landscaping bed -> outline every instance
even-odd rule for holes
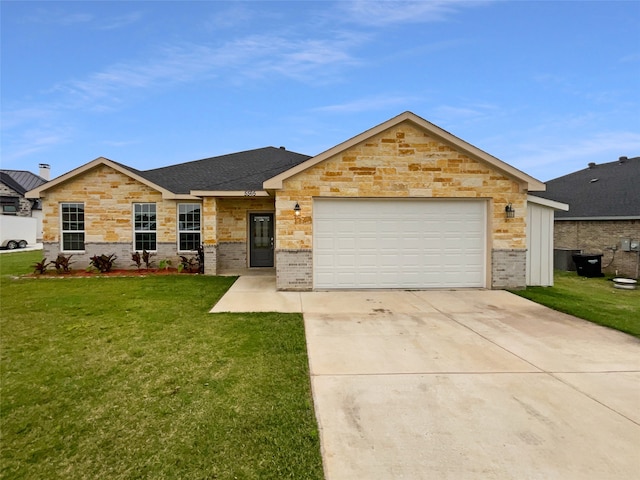
[[[197,275],[197,272],[178,271],[176,268],[154,268],[150,269],[113,269],[107,272],[101,272],[94,270],[71,270],[67,272],[57,272],[53,269],[42,274],[36,273],[25,274],[24,277],[35,278],[76,278],[97,277],[138,277],[153,276],[180,275]]]

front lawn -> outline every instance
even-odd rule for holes
[[[182,275],[135,278],[60,278],[54,273],[43,279],[14,278],[19,274],[30,272],[29,265],[40,259],[40,251],[0,254],[1,346],[1,407],[0,478],[121,479],[125,478],[172,479],[322,479],[322,469],[317,428],[312,404],[302,316],[298,314],[208,314],[209,309],[234,281],[230,278]]]
[[[640,290],[623,290],[614,288],[612,280],[605,278],[588,278],[579,276],[574,272],[555,271],[554,287],[528,287],[524,290],[512,292],[521,296],[554,309],[612,328],[640,337]]]

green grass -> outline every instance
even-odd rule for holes
[[[0,473],[2,478],[49,479],[322,479],[322,469],[317,428],[314,418],[302,318],[300,314],[208,314],[209,309],[234,281],[227,278],[183,275],[134,278],[60,278],[54,274],[42,279],[14,278],[30,271],[29,265],[40,259],[40,252],[0,254],[1,346],[1,412]]]
[[[525,290],[512,292],[549,307],[635,336],[640,337],[640,290],[624,290],[614,288],[612,280],[605,278],[588,278],[579,276],[574,272],[555,271],[554,287],[529,287]]]

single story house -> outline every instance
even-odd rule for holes
[[[37,219],[36,236],[38,240],[42,240],[42,211],[40,199],[30,199],[25,197],[27,192],[46,183],[49,179],[49,174],[50,168],[48,164],[40,164],[39,176],[29,171],[4,169],[0,170],[0,206],[1,210],[0,214],[24,217],[33,217]]]
[[[144,249],[156,253],[156,259],[171,258],[204,245],[206,275],[237,269],[275,267],[278,290],[412,288],[523,288],[527,283],[527,214],[532,192],[546,189],[543,183],[410,112],[405,112],[312,158],[274,146],[143,171],[100,157],[29,192],[27,197],[42,199],[44,211],[44,254],[51,258],[60,252],[74,254],[77,265],[94,254],[117,253],[120,264],[128,265],[131,252]],[[554,208],[552,204],[542,202],[541,208]]]
[[[640,157],[629,158],[622,156],[617,161],[600,164],[591,163],[585,169],[548,181],[546,191],[537,195],[555,201],[570,204],[570,211],[555,211],[554,241],[556,249],[573,250],[588,254],[602,254],[602,266],[606,273],[634,278],[638,277],[639,262],[640,222]]]

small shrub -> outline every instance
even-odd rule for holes
[[[153,261],[151,260],[152,254],[145,250],[143,250],[142,257],[142,259],[145,264],[147,269],[151,268]]]
[[[100,255],[100,256],[96,255],[90,258],[90,265],[97,270],[102,273],[106,273],[111,271],[117,257],[114,253],[108,256],[104,254]]]
[[[164,259],[159,261],[159,268],[162,269],[168,270],[172,264],[172,261],[168,259]]]
[[[178,268],[178,272],[182,272],[193,273],[199,271],[199,263],[197,257],[192,257],[180,256],[181,262]]]
[[[134,265],[136,265],[137,269],[140,270],[142,262],[142,258],[140,253],[136,251],[137,252],[132,253],[132,260],[134,261]]]
[[[34,263],[32,266],[34,269],[34,274],[36,273],[41,274],[45,274],[48,266],[51,264],[45,260],[47,259],[43,257],[42,261]]]
[[[70,266],[72,262],[69,260],[74,256],[72,255],[66,256],[62,254],[58,254],[57,259],[52,262],[55,268],[58,273],[70,272]]]

